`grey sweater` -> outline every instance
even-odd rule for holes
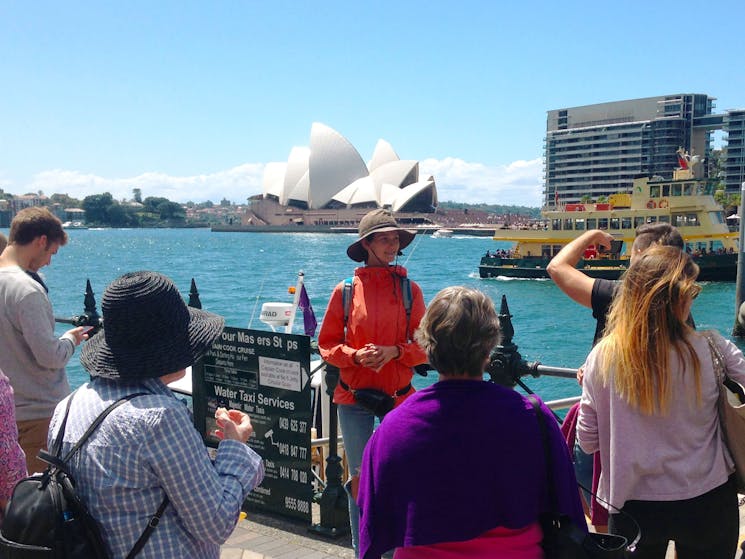
[[[56,337],[54,331],[55,324],[51,304],[43,287],[31,278],[18,266],[0,267],[0,368],[11,381],[15,394],[16,421],[23,421],[51,417],[57,403],[71,391],[64,367],[76,349],[73,336]]]

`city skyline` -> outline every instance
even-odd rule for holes
[[[701,4],[688,1],[595,6],[585,2],[504,4],[466,1],[455,6],[441,1],[351,5],[342,2],[232,3],[213,4],[137,1],[120,6],[86,2],[0,2],[0,73],[5,84],[0,111],[0,188],[20,195],[27,192],[64,193],[79,198],[109,190],[117,199],[132,197],[132,188],[140,188],[143,196],[163,196],[178,202],[229,199],[239,204],[261,191],[264,165],[286,160],[292,147],[308,145],[311,123],[320,122],[340,131],[368,161],[379,138],[388,141],[402,159],[419,159],[421,175],[434,175],[440,201],[540,206],[543,188],[543,148],[548,110],[675,93],[703,93],[717,98],[715,112],[745,107],[745,77],[740,60],[745,42],[737,26],[745,10],[739,2],[725,0],[705,12],[713,24],[703,36],[694,27],[705,25]],[[692,46],[676,49],[681,33]]]

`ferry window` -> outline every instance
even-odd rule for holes
[[[709,218],[713,224],[721,224],[725,221],[723,216],[723,212],[719,211],[715,211],[713,212],[709,212]]]
[[[574,221],[570,218],[565,218],[564,220],[564,224],[563,229],[566,230],[571,230],[573,229],[572,225],[573,225],[572,221]]]
[[[575,222],[575,230],[585,230],[585,220],[583,219],[576,219]]]
[[[681,196],[682,189],[682,185],[678,184],[673,184],[671,187],[671,196]]]
[[[647,216],[646,221],[647,224],[656,223],[657,219],[656,216]]]
[[[621,219],[621,228],[624,229],[631,229],[632,227],[631,217],[624,217],[622,218]]]
[[[672,218],[673,220],[672,222],[675,227],[681,227],[685,225],[686,225],[686,219],[684,215],[682,214],[673,214]]]
[[[644,224],[645,222],[645,218],[643,217],[635,217],[634,220],[634,228],[636,228]]]
[[[550,245],[542,245],[541,251],[542,253],[542,257],[546,258],[550,258],[552,256],[551,253],[551,249]]]
[[[587,221],[587,229],[589,230],[596,229],[597,227],[597,219],[595,218],[588,218]]]
[[[688,227],[689,226],[699,226],[700,224],[698,220],[697,215],[696,213],[688,213],[690,214],[686,214],[686,219]]]
[[[662,215],[658,217],[658,222],[661,223],[669,223],[670,221],[670,216],[666,215]]]
[[[666,184],[665,184],[663,185],[662,186],[662,197],[668,197],[670,194],[670,185]]]
[[[616,230],[620,229],[620,222],[619,218],[615,217],[614,217],[610,219],[610,228]]]
[[[553,245],[552,248],[552,256],[558,254],[563,247],[563,245]]]
[[[554,230],[561,230],[561,219],[557,218],[553,218],[555,219],[552,219],[552,224],[551,229]]]
[[[608,218],[599,218],[598,221],[598,229],[605,230],[609,229],[608,228]]]
[[[694,191],[693,184],[691,183],[685,183],[683,186],[683,195],[693,195]]]
[[[658,185],[652,185],[654,186],[650,186],[650,197],[655,198],[659,197],[660,195],[660,186]]]

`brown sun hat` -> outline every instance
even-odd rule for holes
[[[407,247],[413,240],[416,234],[414,231],[407,230],[400,227],[389,210],[377,209],[366,214],[360,221],[358,229],[359,232],[358,239],[347,248],[347,255],[353,260],[359,262],[364,261],[367,255],[367,251],[362,246],[361,241],[374,233],[392,231],[399,231],[399,237],[400,249]]]
[[[122,380],[154,378],[179,371],[191,365],[208,350],[224,329],[224,320],[221,316],[187,306],[172,281],[165,276],[154,272],[141,271],[126,274],[115,280],[106,289],[102,298],[104,328],[84,344],[80,358],[81,364],[93,376]]]

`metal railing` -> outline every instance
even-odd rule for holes
[[[328,433],[311,441],[311,449],[328,447],[326,455],[325,480],[317,479],[324,486],[319,500],[320,508],[320,523],[311,526],[310,530],[327,537],[338,537],[349,532],[349,522],[347,494],[342,483],[343,465],[339,450],[344,441],[338,430],[337,406],[333,401],[333,394],[339,380],[339,369],[324,362],[326,393],[329,397],[328,410],[321,410],[328,416]],[[486,371],[489,381],[509,387],[521,386],[528,393],[534,392],[522,382],[521,377],[528,376],[538,377],[542,375],[576,379],[577,369],[545,366],[537,362],[528,362],[523,359],[513,341],[514,331],[506,298],[503,294],[498,317],[502,334],[502,342],[493,351]],[[80,326],[94,326],[92,334],[103,327],[103,321],[96,309],[96,302],[89,280],[87,280],[82,314],[70,317],[55,317],[55,321]],[[551,410],[567,409],[580,400],[578,396],[545,402]],[[188,305],[195,308],[202,307],[194,279],[192,278]]]

